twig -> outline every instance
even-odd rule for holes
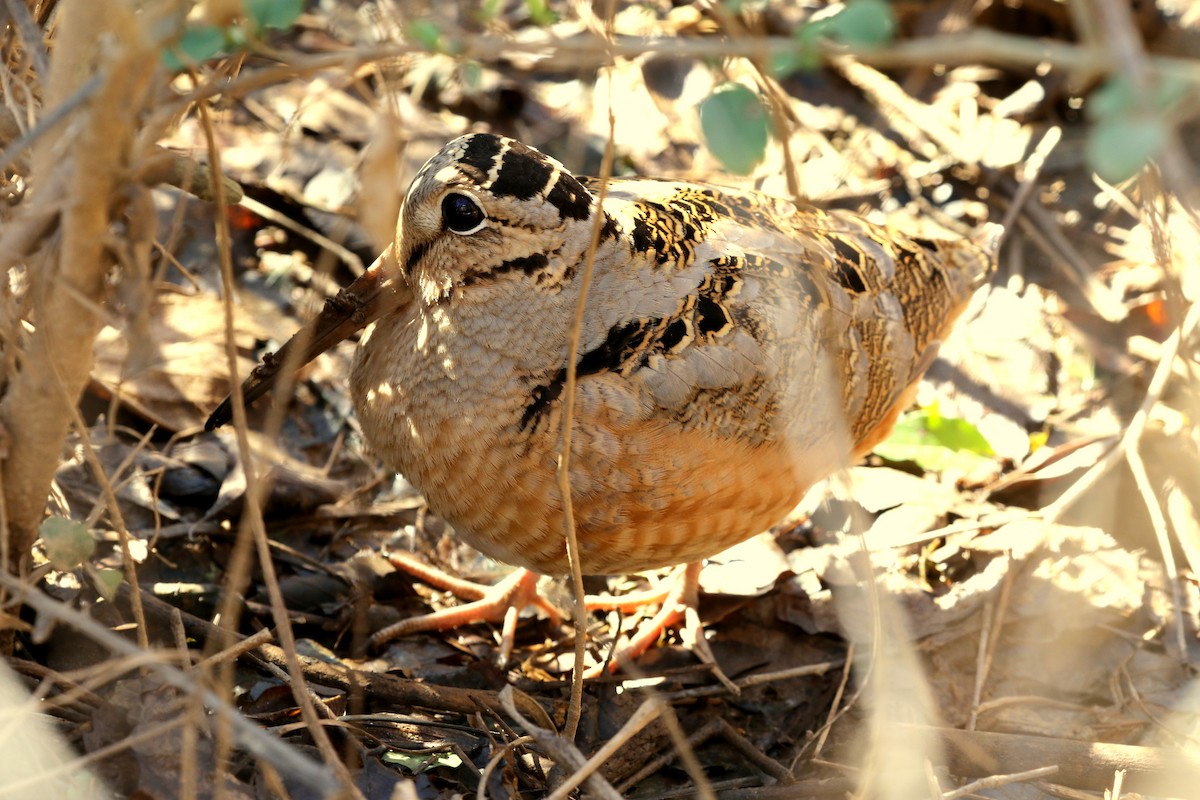
[[[296,653],[294,635],[274,568],[261,511],[261,494],[248,437],[240,385],[237,380],[235,332],[231,301],[234,291],[231,240],[224,194],[217,192],[214,197],[216,208],[216,233],[225,305],[224,323],[226,352],[236,400],[233,407],[238,452],[246,482],[246,495],[242,526],[249,531],[258,552],[259,564],[268,593],[273,618],[282,648],[287,657],[287,667],[293,695],[311,735],[327,766],[336,775],[344,790],[354,796],[361,796],[320,721]],[[221,174],[220,155],[206,103],[197,106],[207,146],[210,165],[216,183]]]
[[[664,751],[645,763],[633,774],[624,779],[618,788],[621,793],[625,794],[644,779],[658,772],[678,756],[678,749],[674,751]],[[711,719],[698,729],[694,731],[687,737],[686,742],[689,749],[699,746],[718,732],[718,719]]]
[[[1126,791],[1169,796],[1191,796],[1200,782],[1200,756],[1188,749],[1161,748],[1070,740],[1058,738],[903,725],[905,729],[933,734],[941,741],[951,773],[961,776],[989,776],[995,774],[999,765],[1018,772],[1056,764],[1059,769],[1055,781],[1073,787],[1100,791],[1110,786],[1114,769],[1126,769]]]
[[[155,85],[157,71],[145,69],[145,64],[157,56],[138,27],[140,21],[127,6],[103,7],[79,1],[62,5],[53,67],[46,85],[47,103],[54,109],[36,130],[43,136],[33,154],[33,171],[40,183],[32,218],[49,221],[48,212],[61,206],[61,241],[58,252],[33,273],[39,321],[0,405],[0,425],[10,438],[6,457],[0,465],[0,484],[4,493],[5,528],[0,533],[7,541],[8,569],[17,569],[32,545],[75,406],[87,380],[92,361],[92,347],[102,319],[90,310],[106,297],[111,260],[104,243],[117,199],[125,183],[124,162],[133,145],[139,110]],[[86,118],[69,141],[47,121],[63,119],[87,97]],[[10,632],[0,640],[0,650],[10,645]],[[97,41],[111,42],[113,47],[99,48]]]
[[[1145,464],[1139,451],[1140,441],[1134,441],[1124,452],[1136,486],[1148,513],[1163,562],[1165,575],[1171,596],[1177,657],[1186,665],[1188,659],[1185,624],[1183,618],[1184,603],[1182,598],[1178,571],[1174,556],[1170,534],[1160,500],[1148,476]]]
[[[9,17],[15,22],[20,34],[25,51],[29,54],[32,62],[33,73],[38,76],[47,76],[49,71],[47,55],[42,36],[42,32],[30,13],[28,5],[20,0],[5,0],[5,4],[8,10]]]
[[[1020,783],[1047,777],[1056,774],[1060,768],[1056,765],[1050,765],[1021,772],[999,775],[994,775],[979,779],[942,795],[942,800],[958,800],[979,791],[996,788],[1015,783]]]
[[[541,748],[560,765],[571,770],[578,770],[585,766],[586,759],[572,743],[552,730],[538,727],[522,716],[515,706],[513,688],[507,685],[499,694],[499,698],[507,714],[523,728],[528,735],[532,736]],[[621,800],[620,796],[602,776],[592,773],[584,781],[589,791],[595,796],[609,800]]]
[[[234,660],[251,651],[257,649],[261,646],[270,642],[274,637],[273,631],[268,628],[263,628],[254,634],[218,652],[213,654],[196,664],[196,669],[210,667],[222,662]]]
[[[690,740],[684,733],[677,716],[671,706],[665,706],[662,718],[664,724],[676,750],[676,754],[682,762],[693,782],[696,794],[703,800],[716,800],[716,794],[706,778],[703,767],[697,758]]]
[[[977,723],[978,715],[981,710],[982,688],[989,674],[995,655],[998,650],[1016,574],[1011,561],[1002,581],[999,598],[992,608],[992,617],[990,623],[992,627],[977,676],[977,691],[973,698],[971,713],[967,725],[967,730],[974,730]]]
[[[579,294],[566,352],[566,367],[562,406],[562,424],[557,472],[558,486],[562,502],[564,535],[571,574],[573,599],[572,619],[576,636],[569,711],[563,734],[572,741],[575,737],[581,715],[587,619],[580,553],[574,513],[569,471],[577,380],[577,366],[586,303],[593,276],[596,254],[605,217],[604,205],[614,157],[615,141],[615,118],[610,88],[608,108],[609,134],[602,160],[591,235],[579,281]],[[611,38],[612,6],[610,1],[606,21],[607,32]]]
[[[488,762],[481,774],[476,794],[477,800],[487,800],[487,786],[492,773],[501,762],[508,759],[514,749],[534,741],[533,737],[526,735],[513,740],[505,744]]]
[[[854,658],[856,643],[850,642],[848,647],[841,678],[832,700],[826,720],[817,737],[813,753],[814,758],[819,757],[835,722],[841,713],[841,702],[850,678],[853,673]],[[791,772],[795,772],[796,763],[794,759],[791,765]]]
[[[147,666],[166,683],[185,693],[198,693],[211,713],[218,715],[230,726],[238,743],[248,752],[273,764],[282,771],[310,784],[316,792],[332,795],[338,786],[326,769],[313,762],[242,716],[213,691],[202,686],[193,677],[160,660],[147,659]],[[50,598],[40,591],[24,584],[16,578],[0,570],[0,587],[21,598],[24,604],[73,628],[114,653],[130,658],[145,658],[150,654],[82,613]]]
[[[738,690],[753,686],[801,677],[822,675],[831,670],[845,665],[847,661],[841,660],[831,661],[763,673],[756,673],[732,682],[732,686]],[[663,698],[673,701],[718,695],[727,693],[731,690],[723,684],[719,685],[703,686],[664,693]],[[851,652],[854,647],[851,642]]]
[[[105,496],[110,517],[117,532],[122,559],[123,575],[131,590],[131,605],[137,629],[138,642],[144,648],[149,648],[149,640],[135,560],[130,547],[131,538],[115,491],[96,454],[85,423],[77,407],[71,405],[70,410],[76,432],[81,439],[83,456]],[[63,391],[67,390],[64,384]]]
[[[48,134],[60,125],[75,111],[96,94],[110,77],[101,72],[94,75],[84,83],[69,97],[46,113],[35,127],[11,143],[0,152],[0,169],[5,169],[13,163],[20,153],[34,145],[38,139]]]
[[[565,800],[575,788],[595,772],[638,733],[662,714],[664,706],[658,699],[652,697],[640,705],[616,734],[611,738],[584,764],[579,768],[550,794],[547,800]]]
[[[1106,789],[1106,800],[1119,800],[1122,792],[1124,779],[1126,774],[1126,770],[1116,770],[1114,774],[1113,784],[1111,792]]]
[[[792,773],[779,762],[765,754],[748,739],[736,729],[724,718],[717,718],[719,734],[746,758],[770,777],[781,783],[790,783],[793,779]]]
[[[365,270],[361,259],[345,246],[314,230],[300,224],[274,209],[247,196],[243,196],[237,203],[265,219],[299,235],[333,254],[345,264],[356,277],[361,276]]]
[[[550,71],[601,66],[613,58],[634,58],[651,53],[665,53],[677,58],[724,58],[738,56],[768,60],[795,53],[798,46],[794,38],[782,36],[731,38],[721,37],[615,36],[609,42],[592,35],[560,39],[549,32],[519,40],[505,36],[465,35],[455,43],[462,46],[460,57],[487,63],[524,54],[537,57],[532,69]],[[946,65],[985,64],[1035,69],[1047,64],[1069,72],[1100,75],[1120,68],[1110,49],[977,29],[957,35],[937,35],[896,41],[888,45],[853,47],[824,44],[821,51],[829,57],[847,56],[879,68],[918,67],[934,63]],[[247,72],[232,80],[211,80],[162,110],[166,114],[176,114],[195,103],[219,95],[240,96],[276,83],[329,70],[353,72],[366,66],[428,52],[425,46],[412,42],[354,49],[348,52],[315,56],[284,52],[285,64]],[[1158,56],[1145,60],[1161,76],[1200,84],[1200,64],[1196,59]]]
[[[1116,445],[1071,486],[1054,502],[1042,509],[1041,516],[1046,523],[1056,522],[1066,511],[1095,485],[1123,456],[1126,451],[1139,440],[1153,407],[1157,404],[1172,373],[1173,365],[1182,342],[1190,338],[1200,321],[1200,304],[1192,304],[1183,321],[1162,345],[1162,354],[1142,402]]]
[[[1061,140],[1063,130],[1057,126],[1052,126],[1045,133],[1021,168],[1021,178],[1001,224],[1007,236],[1033,190],[1047,158]]]

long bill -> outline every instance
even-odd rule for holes
[[[294,372],[337,344],[386,314],[401,309],[413,300],[405,279],[400,278],[393,262],[392,249],[388,248],[360,277],[326,302],[320,313],[298,331],[277,351],[264,357],[242,384],[244,403],[249,404],[269,391],[285,371]],[[227,396],[211,414],[205,424],[205,430],[211,431],[228,423],[232,418],[232,396]]]

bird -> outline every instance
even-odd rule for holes
[[[482,589],[464,614],[445,609],[435,628],[541,599],[530,593],[532,573],[560,575],[569,572],[558,471],[569,363],[575,363],[569,482],[583,575],[611,575],[688,564],[678,597],[693,603],[699,562],[781,521],[815,483],[872,451],[913,401],[919,380],[974,292],[993,270],[1001,226],[986,223],[976,235],[955,239],[920,238],[847,212],[716,184],[654,179],[576,177],[555,159],[515,139],[478,131],[447,142],[417,173],[404,199],[393,242],[381,258],[244,382],[247,403],[267,392],[287,363],[296,367],[363,328],[348,384],[364,439],[385,463],[405,476],[458,536],[488,556],[526,569],[490,593]],[[210,430],[231,418],[228,397],[207,421]],[[586,278],[576,351],[569,347]],[[659,634],[653,630],[634,647],[644,650]],[[398,565],[420,573],[422,566],[403,558]],[[661,619],[678,621],[678,602]]]

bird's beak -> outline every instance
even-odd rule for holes
[[[388,248],[362,275],[327,302],[321,312],[295,334],[276,352],[265,357],[242,384],[243,399],[247,405],[267,393],[283,374],[295,372],[321,354],[381,317],[400,309],[412,302],[411,292],[395,265],[392,248]],[[206,420],[205,429],[211,431],[229,422],[232,417],[232,397],[226,397]]]

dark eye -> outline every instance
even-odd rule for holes
[[[461,234],[467,234],[474,233],[482,227],[485,220],[485,214],[478,201],[468,195],[457,193],[449,193],[442,201],[442,213],[445,224],[451,231]]]

